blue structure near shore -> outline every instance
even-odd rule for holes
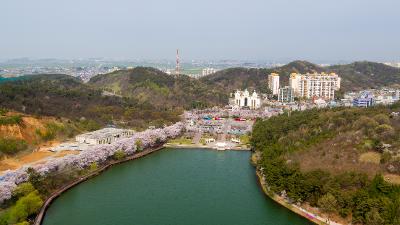
[[[353,100],[353,106],[358,107],[369,107],[373,105],[374,103],[374,96],[371,92],[367,91],[365,91],[358,97]]]

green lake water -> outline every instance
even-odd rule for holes
[[[43,225],[188,225],[301,225],[312,224],[305,219],[280,206],[265,196],[258,184],[254,168],[250,163],[250,152],[236,151],[219,151],[199,149],[165,149],[143,158],[115,166],[96,177],[75,187],[62,195],[51,205],[45,217]]]

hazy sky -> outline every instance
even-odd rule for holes
[[[182,57],[186,59],[245,59],[270,60],[293,59],[322,60],[400,60],[400,0],[197,0],[40,0],[0,0],[0,58],[32,57],[37,58],[81,58],[96,57],[142,59],[173,59],[176,47],[180,49]]]

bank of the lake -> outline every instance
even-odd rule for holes
[[[249,162],[251,152],[243,151],[217,151],[193,150],[189,151],[174,149],[165,149],[147,157],[113,167],[102,174],[79,185],[61,195],[50,207],[47,213],[43,224],[48,225],[93,224],[100,225],[123,224],[169,224],[180,225],[202,224],[218,225],[229,224],[246,225],[250,224],[293,225],[311,224],[307,220],[282,207],[266,197],[258,185],[253,166]]]

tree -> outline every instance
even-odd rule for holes
[[[33,185],[31,183],[27,182],[19,185],[13,192],[13,196],[17,198],[22,197],[20,196],[25,196],[34,191],[35,191],[35,189]]]
[[[11,224],[13,224],[25,221],[26,221],[27,217],[34,214],[38,212],[40,209],[43,203],[43,201],[40,196],[38,191],[34,191],[29,194],[28,195],[21,198],[16,202],[16,205],[11,208],[10,211],[8,222]]]
[[[325,212],[332,213],[330,212],[335,212],[337,208],[337,201],[335,197],[330,193],[327,193],[327,194],[321,197],[318,201],[318,206]]]
[[[45,190],[44,185],[44,179],[36,170],[32,168],[28,168],[27,171],[29,179],[28,177],[29,184],[30,182],[36,190],[40,190],[44,191]]]
[[[384,220],[380,215],[377,209],[374,208],[366,214],[366,225],[382,225],[384,224]]]
[[[379,125],[375,120],[366,116],[361,116],[358,120],[354,122],[354,126],[356,129],[363,130],[365,134],[368,134]]]
[[[135,143],[137,150],[138,151],[142,151],[143,150],[143,146],[142,141],[141,139],[137,139],[135,142]]]
[[[94,162],[89,165],[89,169],[90,171],[94,171],[98,169],[98,164],[95,162]]]
[[[375,121],[377,121],[380,125],[385,124],[390,124],[390,121],[389,116],[386,115],[382,113],[380,114],[378,114],[374,116]]]
[[[120,160],[124,158],[125,158],[126,155],[124,151],[120,150],[119,150],[114,153],[113,158],[116,160]]]
[[[386,140],[387,140],[391,138],[395,135],[395,131],[393,127],[387,124],[383,124],[381,125],[380,125],[375,128],[375,132],[378,134],[381,139]]]

